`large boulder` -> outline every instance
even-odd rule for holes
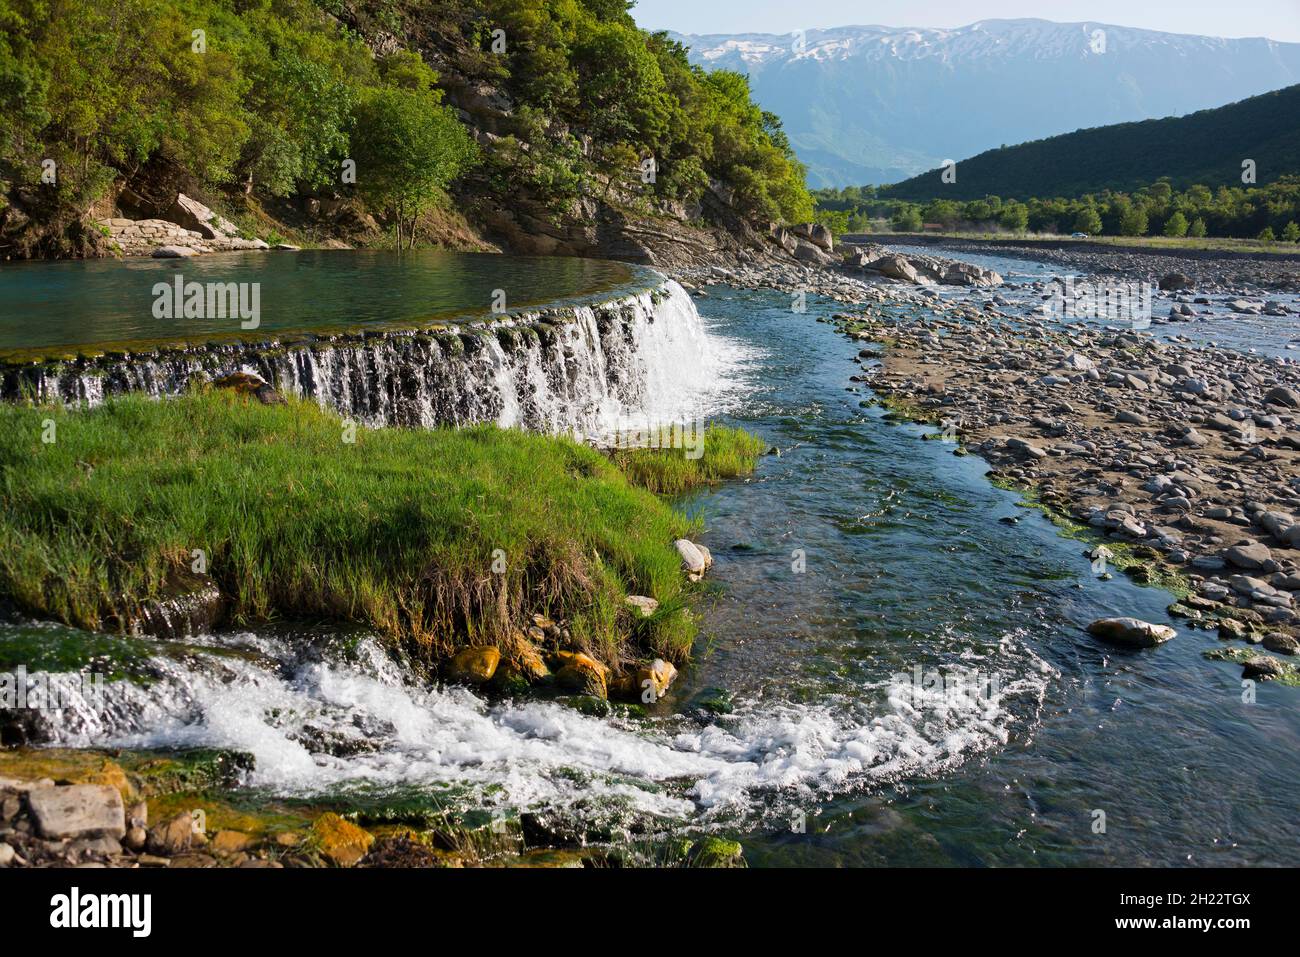
[[[164,213],[164,218],[185,228],[196,232],[208,239],[221,239],[238,233],[238,227],[198,201],[179,192],[172,206]]]
[[[997,286],[1002,284],[1003,280],[998,272],[967,263],[954,261],[947,263],[941,279],[944,284],[983,287]]]
[[[1097,619],[1088,626],[1088,633],[1108,643],[1132,647],[1153,647],[1176,637],[1176,631],[1171,627],[1147,622],[1131,617]]]
[[[682,567],[691,580],[699,580],[711,565],[712,561],[711,555],[705,547],[683,538],[675,540],[674,546],[682,561]]]
[[[815,245],[829,253],[834,251],[834,245],[833,236],[829,228],[821,224],[813,224],[808,238]]]
[[[493,677],[501,660],[500,650],[493,646],[473,646],[457,652],[449,662],[447,670],[448,677],[455,681],[473,684],[483,684],[489,682]]]
[[[870,263],[867,267],[888,277],[916,284],[921,282],[919,275],[907,257],[897,254],[888,254]]]
[[[1286,387],[1278,386],[1269,390],[1265,395],[1265,401],[1271,404],[1283,406],[1290,408],[1300,408],[1300,394]]]
[[[1223,552],[1221,557],[1230,564],[1239,568],[1250,569],[1260,568],[1270,561],[1272,557],[1270,549],[1260,542],[1248,541],[1230,547]]]
[[[831,265],[836,261],[829,254],[810,241],[801,239],[797,241],[794,256],[798,261],[824,266]]]

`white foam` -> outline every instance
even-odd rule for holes
[[[462,786],[486,803],[522,808],[603,799],[622,801],[645,813],[678,819],[756,822],[786,803],[823,799],[836,793],[951,765],[971,753],[1006,742],[1014,718],[1007,696],[1040,696],[1048,678],[1042,667],[1020,667],[997,695],[965,702],[917,697],[883,684],[863,688],[859,697],[804,704],[757,700],[742,703],[736,715],[705,727],[685,718],[634,722],[589,717],[557,703],[532,700],[490,704],[465,689],[411,685],[373,642],[364,642],[359,662],[296,662],[292,648],[264,637],[242,635],[227,640],[254,646],[280,662],[204,657],[202,666],[160,658],[153,662],[164,678],[147,686],[115,682],[97,720],[72,727],[58,719],[50,723],[51,744],[142,748],[210,746],[250,751],[257,762],[248,783],[288,795],[326,794],[356,784],[384,787]],[[365,748],[319,748],[319,736]]]

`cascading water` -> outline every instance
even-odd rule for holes
[[[408,330],[258,344],[232,344],[125,354],[6,369],[0,395],[94,406],[115,394],[140,391],[154,396],[178,395],[197,379],[215,379],[236,372],[255,373],[283,393],[308,397],[364,424],[430,427],[488,422],[549,433],[601,434],[631,414],[669,421],[695,412],[695,397],[717,377],[717,361],[692,300],[678,283],[665,279],[658,287],[593,306],[559,307],[462,327],[460,331]]]

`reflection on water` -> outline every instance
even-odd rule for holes
[[[0,349],[87,345],[144,340],[199,339],[240,334],[239,318],[154,318],[155,285],[182,276],[187,283],[259,283],[260,324],[255,335],[278,332],[351,329],[425,320],[489,315],[496,300],[509,311],[559,300],[582,301],[648,274],[625,264],[588,259],[451,253],[442,251],[320,250],[316,251],[213,254],[184,260],[140,258],[49,263],[7,263],[0,266]]]

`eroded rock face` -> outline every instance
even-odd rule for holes
[[[196,232],[207,239],[218,239],[231,237],[238,233],[238,227],[203,204],[179,192],[164,217],[186,229]]]

